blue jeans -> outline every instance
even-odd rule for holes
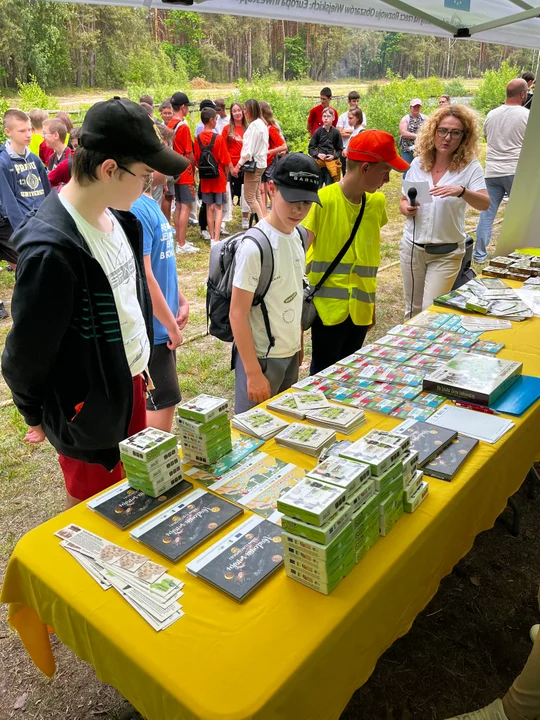
[[[473,255],[475,262],[481,263],[486,261],[487,257],[487,248],[491,239],[493,223],[501,202],[505,193],[510,194],[514,178],[514,174],[500,177],[486,178],[486,185],[490,199],[490,205],[487,211],[483,211],[480,216],[476,231],[476,240]]]
[[[413,161],[414,157],[413,153],[408,151],[402,151],[401,153],[401,157],[410,165]],[[403,174],[403,179],[405,179],[407,174],[406,170]]]

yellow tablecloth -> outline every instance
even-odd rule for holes
[[[115,686],[149,720],[244,720],[248,718],[284,720],[328,720],[338,717],[355,690],[367,680],[381,654],[405,632],[436,592],[440,581],[470,548],[477,533],[491,527],[512,493],[518,489],[537,454],[540,435],[540,402],[520,418],[515,418],[516,427],[494,446],[481,443],[451,484],[430,479],[430,494],[417,512],[400,520],[388,537],[382,538],[329,598],[290,580],[281,570],[241,605],[186,572],[184,564],[204,548],[200,547],[172,567],[171,573],[186,582],[182,602],[186,615],[165,631],[156,634],[112,589],[104,593],[61,547],[53,532],[71,521],[126,547],[152,554],[81,504],[29,532],[18,543],[10,561],[1,598],[10,605],[10,618],[35,663],[49,676],[55,671],[46,625],[53,627],[60,639],[94,667],[99,678]],[[514,325],[511,331],[485,334],[484,338],[504,341],[507,346],[500,356],[524,361],[524,373],[540,376],[540,318]],[[272,440],[263,447],[264,451],[307,468],[315,464],[310,457],[281,449]],[[368,413],[369,427],[393,428],[398,421]]]

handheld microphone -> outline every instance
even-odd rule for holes
[[[416,200],[418,192],[416,188],[412,187],[410,189],[409,187],[408,192],[407,192],[410,204],[412,207],[416,206]]]

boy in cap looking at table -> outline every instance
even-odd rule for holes
[[[189,161],[164,145],[155,125],[141,106],[128,100],[117,98],[95,104],[86,114],[70,180],[60,193],[50,193],[35,215],[27,220],[13,235],[13,245],[19,253],[16,283],[12,301],[13,326],[7,337],[1,367],[17,407],[29,427],[25,440],[36,444],[47,438],[57,451],[65,480],[68,508],[120,480],[124,474],[119,459],[118,442],[146,427],[146,371],[153,343],[152,310],[144,269],[140,224],[128,209],[151,182],[154,169],[165,175],[177,175],[184,171]]]
[[[321,204],[317,194],[320,171],[313,158],[301,153],[291,153],[278,161],[272,179],[268,184],[273,207],[268,216],[257,223],[256,228],[263,232],[270,242],[274,259],[273,279],[264,299],[273,341],[269,344],[269,339],[260,305],[253,306],[253,301],[261,273],[261,252],[247,231],[242,243],[236,253],[236,263],[230,309],[230,321],[237,350],[235,361],[235,412],[240,413],[289,388],[298,378],[299,366],[302,362],[303,346],[301,325],[305,255],[302,239],[296,227],[304,219],[313,203]]]

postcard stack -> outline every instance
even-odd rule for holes
[[[199,395],[193,399],[182,403],[177,408],[177,419],[180,430],[181,444],[184,458],[190,460],[207,465],[214,463],[232,450],[231,429],[227,414],[228,404],[225,399],[208,395]]]
[[[306,478],[277,500],[277,509],[284,514],[281,519],[285,569],[287,576],[324,594],[330,594],[353,567],[355,563],[351,505],[347,502],[347,492],[341,486]]]
[[[182,469],[177,448],[177,439],[175,435],[149,427],[119,443],[120,455],[130,487],[140,491],[155,498],[165,493],[182,480]]]
[[[86,530],[72,523],[54,533],[61,539],[61,545],[95,581],[104,591],[112,588],[156,631],[163,630],[183,616],[182,606],[178,602],[182,594],[183,582],[167,574],[167,568],[150,560],[147,556],[130,551]]]
[[[266,441],[273,437],[285,427],[289,424],[287,422],[267,411],[259,408],[255,408],[246,412],[234,416],[232,420],[232,426],[236,429],[260,439]]]
[[[336,441],[336,433],[331,429],[298,423],[292,423],[275,436],[275,440],[279,445],[308,454],[315,457],[319,457],[322,451]]]

